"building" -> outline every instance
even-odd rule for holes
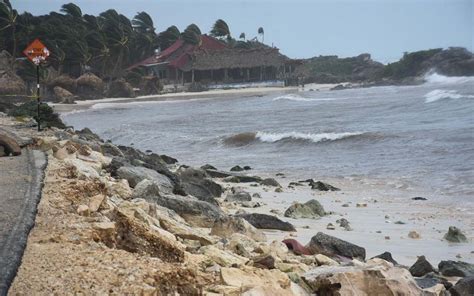
[[[278,80],[288,84],[295,80],[292,76],[296,66],[301,63],[297,60],[293,60],[281,54],[278,49],[262,45],[256,48],[246,49],[230,48],[224,43],[212,37],[205,35],[201,35],[201,42],[196,45],[185,43],[182,39],[178,40],[167,49],[134,65],[128,69],[142,66],[147,69],[148,74],[159,77],[165,85],[183,85],[195,83],[199,83],[207,85],[257,82]]]

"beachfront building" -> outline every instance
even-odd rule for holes
[[[261,82],[279,82],[283,84],[291,84],[296,80],[292,75],[296,67],[300,62],[289,58],[281,54],[277,48],[262,45],[258,47],[249,49],[231,48],[224,43],[212,37],[202,34],[198,45],[188,44],[180,39],[164,51],[160,52],[129,68],[130,69],[141,66],[146,68],[149,75],[157,76],[165,85],[186,85],[197,83],[209,86],[217,85],[223,87],[227,85]]]

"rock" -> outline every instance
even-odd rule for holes
[[[413,197],[412,200],[419,201],[426,201],[427,199],[428,198],[420,197]]]
[[[317,295],[429,295],[433,296],[438,294],[423,291],[416,283],[408,271],[402,268],[396,267],[386,261],[379,259],[372,259],[373,261],[366,265],[358,266],[320,266],[304,274],[302,279],[311,287],[311,292]]]
[[[75,97],[72,93],[65,89],[59,86],[55,86],[53,89],[54,96],[57,102],[62,103],[69,104],[73,104],[75,101],[76,95]]]
[[[0,157],[2,157],[6,155],[4,146],[0,146]]]
[[[239,244],[244,247],[247,252],[253,252],[256,248],[257,250],[258,246],[257,242],[246,235],[238,233],[233,233],[230,238],[229,241],[229,249],[233,250],[234,251],[234,253],[237,248],[237,244]]]
[[[424,289],[429,288],[436,286],[440,284],[444,286],[445,289],[449,289],[454,286],[453,285],[453,284],[443,277],[434,272],[431,272],[422,277],[416,278],[415,279],[415,280],[420,288]]]
[[[281,187],[281,186],[275,179],[271,178],[267,178],[260,181],[260,184],[268,186]]]
[[[241,202],[240,205],[245,208],[256,208],[261,206],[261,204],[257,202],[251,201],[243,201],[245,202]]]
[[[129,183],[131,187],[135,187],[139,182],[145,179],[151,180],[158,184],[160,192],[167,193],[172,193],[174,186],[171,181],[168,177],[159,173],[154,170],[143,167],[122,166],[117,171],[117,176],[120,178],[126,179]]]
[[[356,207],[367,207],[367,203],[358,203],[357,202]]]
[[[274,191],[278,193],[284,192],[283,191],[283,189],[281,187],[277,187]]]
[[[283,216],[297,219],[298,218],[306,218],[317,219],[326,214],[324,209],[322,205],[316,200],[313,199],[303,204],[297,203],[292,204],[285,212]]]
[[[127,180],[123,179],[121,179],[116,182],[108,182],[106,183],[108,192],[112,195],[115,195],[125,200],[130,199],[132,196],[133,192],[129,185]]]
[[[86,205],[79,205],[76,211],[79,215],[84,216],[89,216],[90,212],[89,207]]]
[[[467,277],[474,276],[474,265],[472,264],[460,261],[453,261],[449,260],[447,261],[441,261],[438,266],[439,271],[442,275],[446,276],[450,276]]]
[[[231,177],[233,176],[232,173],[227,172],[218,170],[216,169],[209,168],[204,170],[206,171],[206,172],[210,177],[215,178],[222,178]]]
[[[336,261],[322,254],[316,254],[315,256],[316,262],[317,262],[319,266],[324,265],[335,266],[339,265]]]
[[[165,208],[157,207],[156,206],[159,223],[162,228],[182,239],[194,241],[198,241],[200,246],[205,246],[217,243],[217,239],[208,235],[200,229],[191,227],[179,216],[173,211]]]
[[[6,135],[7,134],[0,134],[0,146],[3,146],[3,150],[5,155],[10,155],[16,156],[21,155],[21,149],[17,141],[11,137]]]
[[[328,223],[326,229],[331,230],[335,230],[335,226],[331,223]]]
[[[238,165],[235,166],[230,169],[230,171],[241,172],[239,171],[244,171],[244,168],[243,168]]]
[[[474,295],[474,276],[470,276],[459,280],[449,291],[450,292],[452,296],[457,296]]]
[[[185,192],[196,197],[201,200],[217,205],[217,201],[213,198],[222,196],[223,190],[222,186],[209,179],[207,174],[205,170],[192,168],[180,168],[178,175],[180,179],[180,182],[183,187]]]
[[[450,242],[459,243],[463,242],[467,242],[467,239],[460,229],[454,226],[450,226],[448,232],[445,234],[444,239]]]
[[[225,183],[226,182],[237,183],[250,183],[255,182],[259,183],[262,179],[260,177],[254,176],[236,175],[230,175],[224,178]]]
[[[253,266],[260,268],[267,269],[274,269],[275,267],[275,258],[273,255],[269,254],[266,254],[258,256],[252,258],[253,264]]]
[[[260,194],[258,193],[253,193],[252,196],[252,198],[262,198]]]
[[[228,193],[225,199],[226,202],[238,202],[251,201],[252,198],[251,197],[249,193],[244,191],[238,191],[234,193],[231,193],[233,192]]]
[[[160,196],[160,187],[158,183],[154,181],[148,179],[144,179],[138,183],[133,190],[132,197],[133,198],[139,198],[144,199],[148,201],[153,202]]]
[[[218,169],[213,166],[209,164],[206,164],[200,167],[200,168],[204,170],[216,170]]]
[[[345,230],[348,231],[352,231],[352,229],[348,220],[344,218],[343,218],[336,220],[336,223],[339,223],[340,227],[341,227]]]
[[[246,220],[255,227],[259,229],[274,229],[286,231],[297,231],[292,224],[283,221],[274,216],[268,215],[266,214],[252,213],[250,214],[238,215]]]
[[[264,269],[251,269],[249,266],[242,269],[234,268],[221,268],[221,279],[224,284],[228,286],[238,287],[239,289],[246,288],[246,289],[256,287],[265,288],[272,288],[273,290],[268,293],[270,291],[264,292],[260,292],[256,294],[246,294],[249,295],[279,295],[283,296],[290,295],[294,295],[288,290],[292,284],[287,275],[280,271],[275,269],[268,270]],[[238,292],[236,295],[243,294]]]
[[[417,277],[421,277],[431,272],[435,271],[434,267],[426,260],[425,256],[419,256],[417,260],[409,269],[409,271],[413,276]]]
[[[122,151],[116,146],[110,143],[105,143],[100,146],[101,147],[101,151],[104,155],[109,156],[124,157],[124,155]]]
[[[252,239],[256,241],[265,241],[266,239],[264,233],[257,229],[245,220],[239,217],[223,217],[215,222],[215,223],[211,230],[211,235],[216,235],[225,238],[230,238],[233,234],[238,233],[245,235]]]
[[[349,207],[349,204],[345,203],[345,204],[340,205],[343,207]]]
[[[250,170],[253,169],[249,166],[244,166],[243,169],[246,170]]]
[[[199,253],[207,256],[214,262],[224,267],[228,267],[237,265],[238,266],[244,265],[249,259],[224,250],[222,250],[212,245],[208,245],[210,246],[205,246],[200,248]]]
[[[392,254],[389,252],[385,252],[381,254],[373,257],[371,259],[375,258],[379,258],[391,263],[396,266],[398,263],[397,261],[393,259]]]
[[[300,243],[294,239],[286,239],[282,241],[287,247],[290,250],[297,255],[311,255],[312,253],[304,246]]]
[[[101,194],[99,194],[91,197],[89,203],[89,208],[91,212],[96,212],[100,209],[104,202],[106,198],[105,195]]]
[[[320,181],[316,181],[316,182],[311,179],[309,183],[309,184],[311,187],[311,189],[321,191],[340,191],[340,189],[335,187],[331,185]]]
[[[410,231],[408,235],[409,238],[415,239],[419,239],[421,237],[419,233],[415,231]]]
[[[202,227],[212,227],[215,221],[219,219],[224,215],[222,211],[217,207],[209,203],[188,197],[185,197],[173,195],[166,195],[164,196],[160,196],[155,202],[159,205],[163,207],[168,208],[174,211],[182,217],[189,223],[192,225]]]
[[[401,225],[405,225],[406,223],[402,221],[397,221],[395,222],[394,223],[394,224]]]
[[[327,235],[319,231],[315,236],[312,237],[307,247],[314,255],[320,253],[330,257],[337,255],[350,258],[357,258],[365,260],[366,252],[364,248],[348,242],[329,235]]]
[[[167,155],[161,154],[163,155],[159,155],[160,157],[166,164],[171,165],[179,162],[178,161],[177,159]]]

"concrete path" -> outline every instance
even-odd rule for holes
[[[46,165],[46,158],[43,152],[23,148],[21,156],[9,157],[0,157],[0,296],[6,295],[9,287],[15,275],[20,264],[27,240],[29,231],[33,227],[35,219],[37,206],[41,195],[42,183],[44,175],[44,169]]]

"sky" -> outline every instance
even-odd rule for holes
[[[174,24],[181,30],[191,23],[197,24],[203,33],[209,32],[214,22],[220,18],[227,22],[235,39],[244,31],[248,39],[257,36],[258,27],[263,27],[265,32],[265,43],[279,47],[281,52],[293,58],[306,58],[322,55],[354,56],[363,53],[371,53],[373,59],[385,63],[398,60],[403,53],[432,48],[456,46],[466,47],[472,52],[474,48],[474,0],[182,0],[43,0],[11,0],[12,5],[20,12],[27,11],[35,15],[46,14],[52,11],[59,11],[62,4],[72,2],[79,6],[84,13],[97,15],[105,10],[113,8],[131,19],[139,11],[145,11],[151,15],[158,32]]]

